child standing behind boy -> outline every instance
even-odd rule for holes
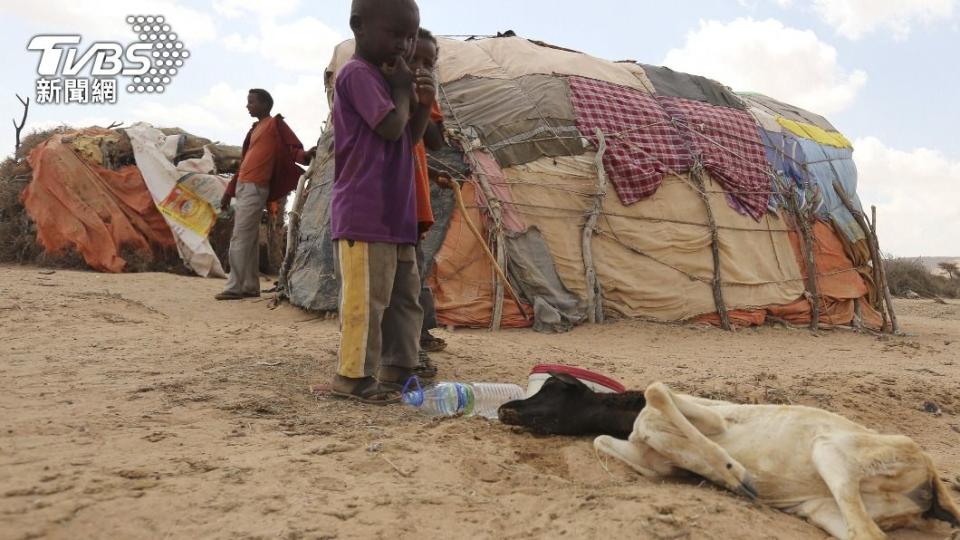
[[[414,146],[417,212],[418,229],[421,241],[432,226],[434,222],[430,198],[429,174],[426,149],[440,150],[444,145],[442,130],[443,116],[436,101],[434,101],[430,113],[430,118],[422,139]],[[430,330],[438,326],[433,295],[426,282],[426,262],[419,241],[417,247],[417,261],[419,266],[421,283],[419,301],[423,310],[423,319],[419,341],[420,345],[419,360],[416,373],[420,378],[432,378],[436,376],[437,369],[430,359],[427,353],[443,350],[447,344],[443,340],[430,334]],[[436,67],[439,50],[437,40],[429,30],[421,28],[418,33],[418,39],[411,65],[414,70],[423,70],[433,73]]]
[[[398,386],[413,374],[417,363],[420,331],[423,313],[418,300],[420,285],[415,251],[418,235],[415,194],[413,146],[423,136],[435,97],[433,75],[425,70],[412,71],[405,60],[413,55],[419,24],[419,10],[414,0],[353,0],[350,23],[356,41],[356,55],[341,68],[336,81],[334,98],[335,174],[331,205],[331,231],[336,247],[341,281],[340,312],[341,337],[337,373],[333,382],[333,395],[376,405],[399,402]]]

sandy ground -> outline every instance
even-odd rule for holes
[[[0,265],[0,538],[405,538],[409,537],[534,538],[825,538],[823,532],[805,522],[712,487],[681,480],[649,481],[612,462],[606,472],[593,454],[589,439],[538,437],[479,418],[431,420],[399,406],[377,408],[310,396],[307,384],[327,381],[334,371],[337,325],[288,306],[269,311],[266,300],[214,303],[221,281],[160,274],[111,275]],[[686,392],[745,401],[810,404],[833,410],[883,432],[907,434],[920,442],[948,479],[960,472],[960,397],[956,392],[960,378],[960,304],[941,305],[928,301],[903,301],[898,306],[908,337],[890,338],[836,331],[813,336],[805,329],[765,328],[726,333],[712,328],[627,321],[581,328],[565,335],[542,335],[529,331],[488,332],[483,330],[440,332],[450,344],[448,351],[434,355],[445,379],[522,382],[533,363],[568,362],[604,372],[637,389],[658,378]],[[944,538],[943,530],[894,533],[896,539]],[[935,401],[943,415],[923,411],[924,401]]]

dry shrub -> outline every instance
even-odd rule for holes
[[[40,250],[35,241],[35,232],[32,224],[20,200],[20,195],[29,182],[31,175],[29,167],[25,162],[18,162],[11,158],[7,158],[0,166],[0,262],[23,262],[32,260],[39,254]]]
[[[905,296],[910,291],[926,297],[935,297],[956,298],[960,297],[960,280],[952,279],[932,274],[920,259],[902,258],[888,258],[883,261],[888,285],[892,294],[896,296]]]
[[[33,130],[21,139],[21,145],[14,156],[17,161],[25,161],[32,149],[44,142],[54,135],[74,131],[74,129],[66,124],[63,124],[58,127],[44,130]]]

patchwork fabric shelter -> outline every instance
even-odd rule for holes
[[[820,116],[761,95],[738,94],[711,79],[632,62],[613,62],[515,36],[467,40],[439,39],[438,98],[445,117],[445,135],[452,148],[429,156],[431,172],[459,180],[469,206],[464,216],[454,207],[451,192],[433,186],[431,195],[436,224],[423,242],[440,324],[476,327],[533,327],[545,331],[561,331],[580,323],[611,317],[638,317],[666,321],[699,320],[718,323],[727,316],[735,324],[761,324],[769,316],[796,323],[809,322],[812,311],[806,277],[811,270],[818,275],[819,311],[826,323],[880,325],[864,234],[833,188],[836,180],[859,208],[851,144]],[[281,278],[281,289],[296,306],[319,311],[336,310],[339,287],[329,229],[329,202],[333,176],[333,131],[329,127],[320,142],[318,161],[296,206],[302,220],[289,248],[291,261]],[[492,267],[463,224],[467,217],[480,226],[533,317],[527,320],[496,280]],[[338,69],[353,55],[353,42],[338,45],[326,75],[329,100]],[[807,269],[807,244],[797,232],[804,221],[811,226],[815,267]]]
[[[224,270],[210,240],[214,227],[226,228],[229,220],[218,220],[220,201],[228,179],[216,173],[225,165],[238,163],[240,150],[198,138],[174,128],[165,132],[142,122],[123,129],[88,128],[55,133],[31,149],[27,159],[30,181],[20,196],[25,211],[36,228],[36,242],[51,259],[64,258],[75,252],[87,267],[104,272],[120,272],[154,264],[161,268],[174,268],[178,259],[196,274],[207,277],[225,277]],[[194,144],[189,149],[184,146],[191,139]]]

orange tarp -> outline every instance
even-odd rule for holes
[[[844,244],[831,225],[822,221],[816,221],[813,228],[815,261],[817,272],[818,288],[822,296],[838,299],[851,299],[863,297],[868,291],[865,283],[844,249]],[[804,261],[802,253],[801,240],[797,232],[790,232],[790,240],[799,261]],[[799,265],[804,278],[807,276],[805,262]]]
[[[838,299],[827,297],[821,297],[820,322],[825,324],[840,325],[848,325],[853,321],[855,309],[853,299]],[[811,305],[805,298],[791,304],[782,306],[771,306],[768,310],[769,314],[795,324],[809,324],[812,314]],[[861,304],[861,308],[864,326],[875,329],[879,329],[882,321],[879,314],[864,300]]]
[[[120,252],[124,248],[137,250],[149,257],[155,250],[176,248],[174,238],[164,219],[157,209],[137,167],[129,166],[113,171],[82,160],[70,145],[63,142],[61,135],[56,135],[31,151],[28,160],[33,171],[33,179],[21,196],[25,207],[37,227],[37,240],[48,253],[57,253],[69,248],[75,249],[90,267],[99,271],[120,272],[127,265]]]
[[[827,324],[842,325],[851,323],[854,316],[854,299],[862,298],[861,307],[864,325],[878,329],[881,325],[881,315],[869,305],[867,297],[869,291],[866,283],[847,253],[843,242],[829,223],[821,221],[816,221],[813,228],[815,261],[817,272],[818,289],[821,297],[820,308],[820,321]],[[811,306],[807,299],[802,298],[793,303],[782,306],[771,306],[767,308],[768,313],[792,323],[803,324],[809,323],[812,313]],[[806,268],[801,249],[801,240],[797,232],[790,232],[790,239],[798,259],[804,278],[806,278]]]
[[[493,287],[494,273],[491,263],[464,221],[460,209],[454,209],[444,242],[437,254],[429,278],[429,283],[434,295],[438,324],[465,327],[490,327],[493,309]],[[528,327],[533,324],[522,316],[516,304],[509,296],[505,294],[501,327],[508,328]],[[462,193],[466,204],[477,199],[475,185],[469,181],[462,185]],[[468,213],[471,220],[482,231],[483,225],[478,206],[468,206]]]

